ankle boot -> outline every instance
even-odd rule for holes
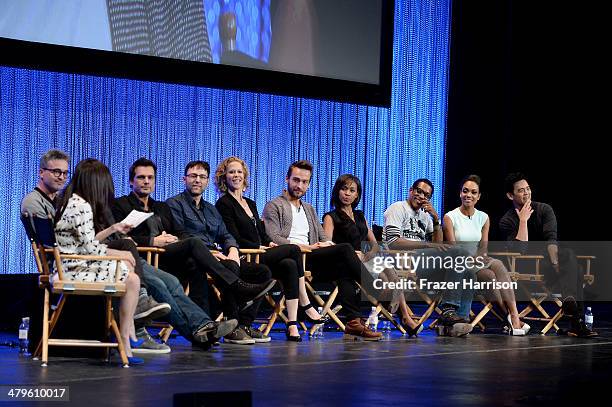
[[[382,338],[382,333],[373,331],[363,324],[361,318],[355,318],[347,322],[345,328],[344,335],[343,339],[348,340],[354,340],[377,341]]]

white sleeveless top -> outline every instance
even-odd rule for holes
[[[477,252],[479,243],[482,237],[482,229],[488,219],[488,215],[484,212],[475,209],[475,212],[470,218],[462,213],[459,208],[455,208],[455,209],[447,213],[453,224],[453,229],[456,241],[459,242],[469,242],[474,243],[465,246],[466,249],[475,254]]]

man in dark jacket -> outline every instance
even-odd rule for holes
[[[123,219],[133,210],[147,213],[152,212],[152,216],[132,230],[129,234],[139,246],[163,247],[166,251],[160,257],[160,267],[190,284],[190,297],[208,313],[207,288],[206,273],[210,273],[217,283],[223,294],[222,301],[224,316],[228,318],[239,318],[244,315],[251,315],[254,311],[248,307],[270,290],[275,282],[270,277],[270,272],[257,275],[253,280],[254,283],[246,282],[240,277],[240,269],[219,261],[212,254],[204,241],[185,232],[175,220],[167,203],[155,201],[151,196],[155,188],[156,166],[151,160],[142,157],[132,164],[129,174],[132,193],[117,199],[113,206],[113,214],[116,219]],[[232,343],[254,343],[253,340],[238,340]]]
[[[569,248],[560,248],[557,239],[557,220],[552,207],[545,203],[532,201],[531,189],[526,176],[521,173],[511,173],[506,177],[505,184],[507,198],[512,201],[512,206],[499,221],[500,232],[504,239],[509,242],[509,249],[525,254],[530,253],[544,254],[543,272],[546,283],[549,288],[558,287],[566,297],[563,302],[564,313],[570,317],[570,328],[567,333],[571,336],[586,337],[597,336],[597,333],[587,328],[581,316],[583,312],[582,302],[584,273],[578,265],[575,253]],[[543,242],[544,246],[527,242]],[[574,297],[578,298],[578,303]]]

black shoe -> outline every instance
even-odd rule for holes
[[[271,337],[256,329],[254,329],[250,326],[241,326],[241,327],[247,334],[249,336],[254,340],[255,340],[255,343],[267,343],[271,341]]]
[[[297,321],[290,321],[285,325],[287,325],[286,336],[287,341],[297,342],[301,342],[302,341],[302,337],[300,335],[294,336],[289,334],[289,327],[292,326],[296,326],[298,325]]]
[[[416,337],[423,329],[423,324],[418,324],[416,327],[412,328],[406,323],[405,323],[403,317],[400,321],[401,326],[406,330],[406,334],[410,337]]]
[[[315,309],[314,308],[313,305],[309,303],[307,306],[303,306],[299,305],[298,311],[300,320],[304,320],[313,324],[324,324],[328,323],[330,319],[328,315],[323,316],[318,319],[314,319],[309,316],[305,311],[311,308]]]
[[[571,317],[572,317],[579,314],[578,309],[578,305],[574,297],[568,296],[563,300],[562,307],[563,312],[564,316]]]
[[[211,346],[222,337],[232,332],[237,327],[238,323],[236,319],[232,319],[224,321],[212,321],[198,328],[193,334],[194,344],[203,345],[203,347],[208,348]]]
[[[567,332],[567,336],[582,338],[590,338],[597,337],[598,333],[588,328],[585,323],[582,319],[572,321],[570,329]]]
[[[238,279],[228,287],[238,295],[244,299],[248,299],[250,303],[251,302],[260,298],[266,294],[276,284],[276,280],[272,279],[266,282],[262,283],[255,284],[246,282],[240,279]]]

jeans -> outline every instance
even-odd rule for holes
[[[435,281],[443,281],[457,283],[457,289],[444,290],[441,301],[441,306],[447,305],[451,305],[458,308],[457,314],[464,318],[468,319],[474,292],[474,290],[468,286],[464,289],[464,281],[474,281],[475,275],[475,270],[466,268],[465,270],[460,272],[451,267],[449,267],[444,263],[449,263],[449,258],[452,258],[455,265],[455,258],[470,256],[469,252],[462,248],[458,247],[452,247],[445,251],[440,251],[436,248],[418,249],[411,255],[415,259],[421,258],[421,261],[416,269],[416,274],[419,279],[425,279]]]
[[[194,332],[203,325],[211,322],[211,318],[196,304],[188,297],[184,293],[183,288],[178,279],[172,275],[159,269],[157,270],[143,260],[141,260],[144,278],[147,284],[149,294],[157,301],[167,303],[172,307],[167,317],[168,321],[182,336],[189,340],[192,340]]]

